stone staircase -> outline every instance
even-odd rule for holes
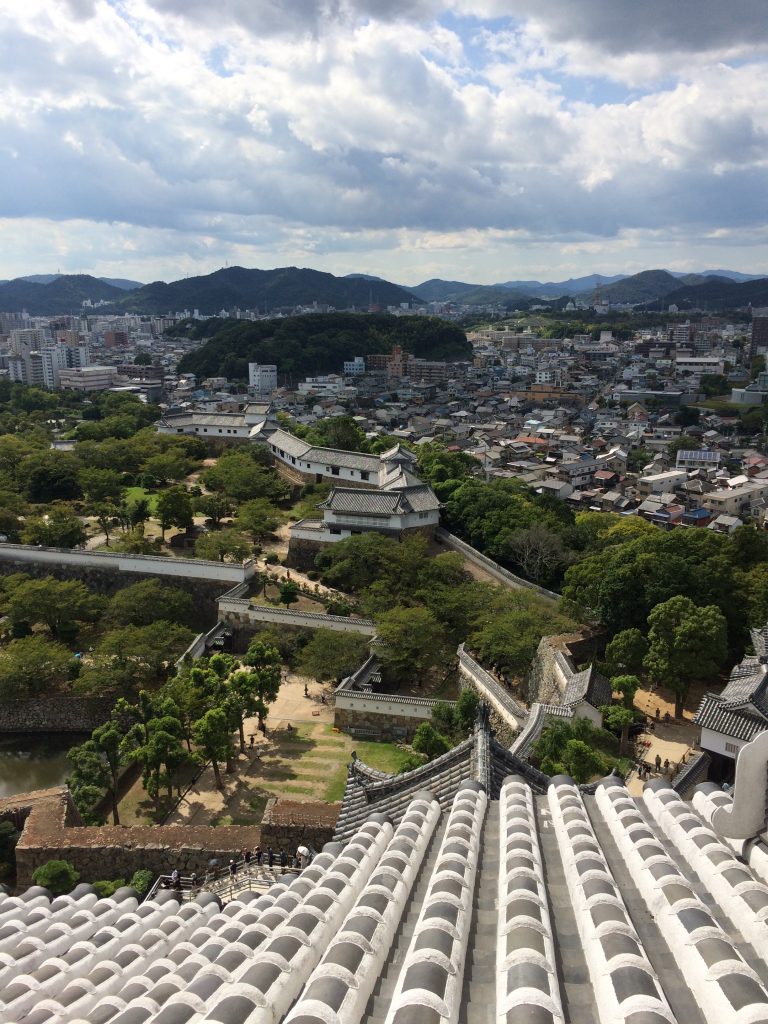
[[[403,963],[413,935],[434,868],[447,821],[447,814],[437,825],[427,849],[424,859],[388,956],[385,969],[376,984],[362,1018],[362,1024],[384,1024]]]

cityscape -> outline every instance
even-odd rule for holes
[[[0,9],[0,88],[5,99],[0,264],[0,1024],[754,1024],[768,1019],[768,237],[764,224],[767,22],[754,0],[645,5],[510,1],[181,4],[163,0],[32,0]]]

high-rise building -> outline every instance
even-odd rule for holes
[[[750,358],[752,359],[757,355],[760,348],[768,348],[768,310],[761,309],[760,311],[753,310],[751,343],[750,348]]]

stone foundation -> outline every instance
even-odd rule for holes
[[[299,845],[305,845],[319,851],[326,843],[332,840],[341,804],[307,803],[273,798],[268,803],[261,822],[261,849],[271,848],[276,852],[283,849],[292,856]]]
[[[410,742],[421,721],[431,721],[431,713],[428,709],[423,719],[371,712],[350,710],[336,707],[334,714],[334,726],[344,733],[353,734],[353,730],[364,730],[370,733],[372,738],[394,742]]]
[[[77,733],[87,733],[105,722],[110,716],[115,700],[111,698],[61,696],[46,698],[32,698],[5,702],[0,713],[0,733],[68,732]]]
[[[254,849],[258,845],[293,853],[302,842],[319,850],[332,838],[340,805],[275,800],[269,803],[260,826],[226,826],[218,827],[179,825],[130,827],[107,825],[98,827],[84,826],[66,786],[0,799],[0,820],[11,820],[22,833],[16,848],[17,885],[20,890],[31,885],[33,870],[50,860],[61,859],[72,863],[84,882],[122,878],[128,882],[135,871],[146,868],[156,875],[170,873],[175,867],[183,874],[204,874],[212,857],[224,864],[247,848]]]

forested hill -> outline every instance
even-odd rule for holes
[[[195,373],[198,377],[223,376],[235,380],[247,380],[249,362],[276,364],[281,378],[301,378],[318,373],[341,372],[343,361],[354,357],[389,352],[395,344],[418,357],[433,360],[459,360],[471,358],[471,348],[463,331],[453,324],[434,318],[422,316],[400,317],[384,314],[353,314],[335,313],[309,315],[255,322],[233,321],[212,321],[191,329],[190,333],[211,329],[215,332],[201,348],[183,357],[179,364],[179,372]],[[185,333],[185,326],[180,324],[175,333]]]
[[[382,280],[371,281],[357,278],[343,278],[311,269],[291,267],[268,270],[228,267],[207,275],[184,279],[169,283],[155,282],[131,292],[121,300],[121,307],[129,312],[156,313],[168,310],[198,309],[207,315],[235,307],[272,311],[281,309],[289,311],[300,305],[308,306],[315,302],[339,308],[368,308],[372,302],[384,306],[415,302],[415,296],[398,286]]]

